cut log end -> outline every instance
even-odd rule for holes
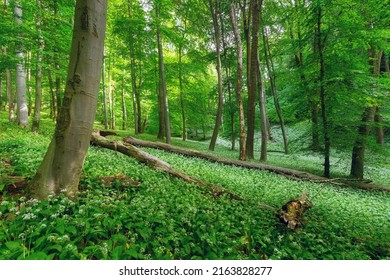
[[[283,208],[276,213],[280,221],[284,224],[289,228],[295,230],[302,227],[305,222],[304,213],[312,207],[312,202],[308,198],[306,193],[303,193],[300,197],[292,199],[281,207]]]

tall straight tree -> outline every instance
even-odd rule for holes
[[[28,127],[28,109],[26,95],[26,75],[24,67],[24,56],[22,40],[22,35],[20,32],[18,36],[19,40],[16,45],[15,50],[16,56],[18,60],[16,66],[16,86],[17,108],[17,114],[18,124],[24,127]],[[18,0],[15,4],[14,10],[15,22],[20,29],[23,23],[22,19],[23,15],[21,3]]]
[[[43,160],[36,174],[30,183],[29,190],[31,196],[42,200],[52,194],[57,195],[64,192],[68,197],[74,197],[78,190],[79,181],[85,157],[88,149],[96,111],[99,87],[99,81],[103,59],[103,49],[106,25],[107,0],[96,1],[92,0],[76,0],[75,15],[71,52],[68,70],[67,81],[63,100],[54,135]]]
[[[38,13],[36,17],[36,27],[38,35],[38,45],[36,71],[36,78],[35,97],[34,118],[32,126],[32,131],[38,131],[39,127],[40,119],[41,104],[42,86],[42,61],[44,44],[43,39],[41,28],[41,16],[42,6],[40,0],[36,0],[38,8]]]
[[[250,49],[250,53],[248,59],[250,61],[249,65],[248,82],[248,94],[247,117],[247,140],[246,144],[247,156],[250,160],[254,158],[254,145],[255,123],[255,109],[256,105],[258,69],[259,69],[258,60],[259,27],[260,19],[260,8],[262,4],[262,0],[251,0],[250,6],[251,30],[251,42],[246,42],[251,44]]]
[[[321,110],[324,140],[324,147],[325,145],[324,154],[324,177],[330,177],[330,144],[329,125],[327,115],[326,99],[325,78],[325,67],[324,48],[326,37],[325,37],[322,29],[323,23],[322,21],[323,17],[323,8],[320,2],[315,10],[316,14],[317,21],[316,28],[316,44],[318,52],[319,60],[319,80],[318,78],[320,96]]]
[[[368,106],[365,110],[363,114],[361,124],[358,129],[358,137],[355,142],[352,153],[351,172],[350,174],[352,177],[362,179],[364,176],[364,161],[365,153],[366,139],[370,132],[370,124],[375,118],[376,107]],[[378,77],[380,72],[380,68],[382,56],[382,52],[377,50],[375,46],[371,45],[371,47],[369,50],[369,61],[371,68],[371,72],[374,77]]]
[[[236,3],[232,3],[230,6],[230,17],[233,29],[234,37],[236,45],[237,55],[237,62],[236,93],[238,106],[239,120],[239,159],[245,161],[246,159],[246,141],[245,120],[242,95],[243,79],[243,50],[242,48],[241,35],[238,27]]]
[[[217,138],[222,121],[223,105],[223,88],[222,71],[222,67],[220,51],[220,44],[221,40],[219,18],[219,0],[209,0],[209,8],[211,12],[213,23],[214,33],[217,61],[217,65],[218,87],[218,105],[216,118],[213,132],[209,147],[209,150],[214,151]]]
[[[161,3],[157,0],[155,10],[156,8],[157,30],[157,35],[158,53],[159,75],[159,97],[161,109],[163,113],[164,122],[165,140],[167,144],[170,144],[171,133],[170,128],[170,122],[169,109],[167,91],[166,81],[165,74],[165,69],[163,49],[160,22],[159,23],[160,17]]]

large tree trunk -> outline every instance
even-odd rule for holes
[[[239,122],[239,159],[245,161],[246,159],[246,141],[245,120],[243,104],[242,95],[243,73],[243,52],[241,39],[241,35],[239,31],[236,13],[236,8],[235,4],[230,4],[230,14],[237,51],[237,64],[236,93],[238,106]]]
[[[17,108],[18,124],[24,127],[28,127],[28,109],[26,97],[26,75],[24,67],[24,54],[22,44],[22,42],[18,42],[15,48],[16,56],[18,60],[16,64],[16,86]],[[21,3],[17,2],[14,9],[15,17],[15,21],[19,28],[22,24],[22,10]],[[19,40],[22,41],[21,35],[19,35]]]
[[[160,91],[164,118],[165,140],[168,145],[171,140],[170,119],[169,110],[166,81],[165,72],[164,58],[163,51],[161,31],[160,27],[160,23],[158,23],[157,28],[158,55],[159,71]],[[160,6],[161,5],[157,4],[156,9],[156,16],[158,20],[160,17]]]
[[[38,46],[37,61],[36,78],[35,97],[34,118],[32,126],[32,130],[34,131],[38,131],[39,129],[40,117],[41,106],[42,86],[42,60],[44,44],[41,29],[41,15],[39,14],[37,16],[36,22],[36,26],[38,34]],[[40,13],[42,6],[41,7],[41,2],[40,0],[36,0],[37,4],[39,8],[39,12],[38,13]]]
[[[34,198],[44,199],[52,194],[56,195],[63,193],[69,197],[74,197],[78,190],[79,181],[84,161],[89,145],[93,124],[95,118],[99,88],[99,81],[103,59],[103,48],[106,22],[107,0],[96,1],[92,0],[77,0],[76,4],[72,46],[68,71],[68,75],[62,107],[58,119],[54,135],[44,159],[29,186],[29,192]]]
[[[218,137],[219,130],[222,123],[223,103],[223,92],[222,67],[220,51],[220,43],[221,39],[220,32],[220,26],[218,18],[219,12],[219,0],[215,0],[214,4],[212,0],[209,0],[209,7],[212,15],[214,32],[215,46],[216,46],[217,64],[218,90],[218,105],[216,117],[215,124],[212,136],[209,147],[209,150],[214,151],[216,142]]]
[[[375,113],[375,108],[371,107],[365,109],[362,119],[362,124],[358,130],[358,137],[354,145],[352,153],[351,174],[352,177],[362,179],[364,176],[364,160],[365,152],[366,138],[370,132],[370,128],[369,123],[373,121]]]

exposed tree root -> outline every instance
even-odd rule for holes
[[[129,136],[124,138],[124,142],[130,144],[141,147],[145,147],[159,149],[191,157],[195,157],[227,165],[236,166],[252,169],[266,170],[267,171],[278,174],[293,180],[304,181],[309,181],[315,183],[330,183],[335,185],[356,187],[358,188],[370,190],[379,190],[390,191],[390,186],[387,186],[372,184],[366,181],[348,180],[349,179],[337,178],[331,179],[319,176],[306,172],[285,168],[258,163],[247,162],[231,159],[219,158],[210,154],[204,153],[198,151],[186,149],[158,142],[153,142],[141,140]]]

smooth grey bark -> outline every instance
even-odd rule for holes
[[[214,151],[216,142],[218,137],[219,130],[222,123],[223,103],[223,87],[222,70],[220,50],[220,27],[218,18],[219,10],[219,0],[215,0],[215,5],[212,0],[209,0],[209,7],[212,15],[214,32],[214,37],[216,49],[217,60],[217,64],[218,88],[218,105],[216,117],[215,124],[212,136],[209,147],[209,150]]]
[[[73,197],[77,194],[79,181],[84,161],[89,145],[97,106],[101,68],[103,60],[103,48],[106,24],[107,0],[77,0],[75,10],[75,16],[71,52],[66,85],[63,100],[54,135],[43,160],[37,172],[29,185],[29,192],[31,196],[40,199],[44,199],[51,195],[56,195],[63,193],[69,197]]]
[[[380,112],[380,108],[378,107],[376,107],[375,118],[374,116],[376,135],[376,143],[383,146],[384,144],[384,133],[382,116]]]
[[[24,56],[23,47],[21,42],[22,38],[21,34],[18,35],[20,41],[16,44],[15,49],[15,53],[18,60],[16,64],[16,88],[17,106],[17,110],[18,124],[24,127],[28,127],[28,110],[26,92],[26,73],[24,67]],[[17,2],[14,9],[15,18],[15,22],[17,26],[21,26],[23,24],[22,17],[23,16],[21,4]]]

